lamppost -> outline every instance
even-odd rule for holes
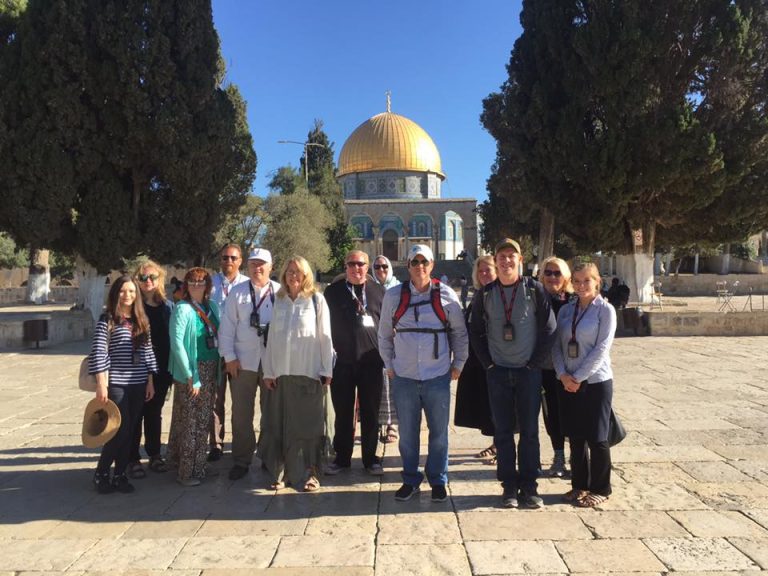
[[[288,140],[278,140],[277,142],[281,144],[295,144],[300,145],[304,147],[304,161],[305,183],[308,191],[308,146],[314,146],[324,148],[328,148],[325,144],[318,143],[307,141],[304,142]]]

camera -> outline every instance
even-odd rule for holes
[[[250,318],[250,325],[251,327],[256,329],[260,336],[261,336],[260,329],[261,328],[260,321],[260,316],[258,312],[259,311],[255,311],[251,313]]]

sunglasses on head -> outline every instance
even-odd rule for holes
[[[411,266],[425,266],[428,264],[428,260],[424,259],[421,259],[415,258],[410,261]]]
[[[205,280],[191,280],[187,282],[188,286],[193,287],[199,287],[207,285]]]
[[[140,274],[139,273],[138,278],[140,282],[145,282],[148,280],[156,281],[159,277],[159,275],[157,274]]]
[[[222,255],[221,258],[221,260],[226,261],[235,261],[240,258],[236,255]]]
[[[386,264],[374,264],[374,268],[375,270],[379,270],[382,269],[386,270],[390,267]]]
[[[544,271],[544,275],[550,277],[554,277],[558,278],[562,276],[562,272],[558,270],[550,270],[548,269]]]
[[[349,267],[362,267],[366,266],[366,263],[361,261],[348,261],[350,262],[346,262],[346,266]]]

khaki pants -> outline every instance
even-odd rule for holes
[[[232,402],[231,410],[232,442],[232,453],[234,465],[249,467],[256,449],[256,438],[253,423],[256,393],[263,381],[263,376],[261,370],[257,372],[241,369],[237,378],[232,379],[230,385],[230,391]]]

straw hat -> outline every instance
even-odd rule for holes
[[[108,399],[106,405],[94,398],[86,406],[83,420],[82,433],[82,441],[84,445],[89,448],[101,447],[116,435],[121,423],[121,416],[118,407],[113,401]]]

